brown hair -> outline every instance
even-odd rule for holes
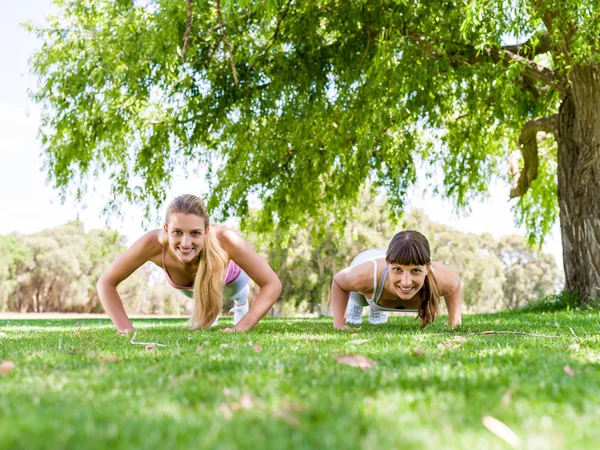
[[[205,237],[204,244],[199,256],[198,267],[194,283],[194,309],[188,325],[195,329],[206,328],[212,324],[222,309],[223,301],[223,294],[224,274],[229,258],[225,250],[219,244],[214,229],[211,227]],[[165,224],[168,224],[170,216],[177,213],[192,214],[204,219],[205,231],[209,226],[209,214],[203,202],[200,198],[190,194],[183,194],[172,200],[167,209],[165,220]],[[161,242],[165,246],[168,240],[167,235],[163,235]]]
[[[408,265],[431,265],[430,248],[429,242],[424,235],[414,230],[406,230],[396,234],[392,239],[388,247],[386,254],[386,262],[391,264]],[[422,320],[422,328],[434,322],[439,314],[439,289],[437,281],[433,272],[430,268],[426,275],[424,284],[421,290],[420,295],[421,300],[419,305],[417,318]]]

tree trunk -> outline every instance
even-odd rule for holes
[[[558,158],[558,193],[566,289],[579,294],[583,303],[588,303],[596,297],[600,296],[600,70],[589,67],[575,66],[570,75],[571,89],[561,104],[557,126]]]

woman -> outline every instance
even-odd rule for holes
[[[456,270],[439,262],[432,262],[430,256],[430,247],[426,237],[416,231],[408,230],[395,234],[387,250],[368,250],[358,255],[349,267],[337,273],[334,277],[332,285],[332,303],[334,327],[343,330],[351,329],[346,323],[362,323],[362,308],[368,305],[371,309],[371,323],[385,323],[387,319],[387,311],[416,311],[422,322],[422,328],[433,322],[439,314],[438,304],[440,295],[444,297],[448,308],[450,327],[461,324],[461,307],[460,280]]]
[[[201,199],[193,195],[186,194],[175,198],[168,207],[163,228],[148,232],[137,241],[104,272],[97,283],[98,294],[104,308],[119,332],[126,333],[134,331],[117,291],[117,286],[143,264],[150,261],[163,269],[170,285],[194,299],[194,310],[189,323],[194,329],[205,328],[215,325],[225,297],[235,301],[234,328],[227,328],[222,331],[244,331],[252,328],[268,311],[280,295],[281,284],[276,274],[245,240],[233,231],[223,226],[209,225],[209,215]],[[250,310],[248,307],[248,290],[247,283],[250,278],[261,288]]]

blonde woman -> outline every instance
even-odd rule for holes
[[[168,206],[163,228],[147,232],[123,254],[115,260],[99,279],[97,289],[102,305],[120,333],[134,332],[134,328],[126,313],[116,287],[143,264],[149,261],[162,268],[169,284],[194,300],[194,309],[188,325],[196,329],[216,325],[224,298],[234,300],[234,328],[227,328],[222,331],[244,331],[253,328],[275,303],[281,292],[280,280],[264,259],[259,256],[251,246],[235,232],[223,226],[210,225],[208,212],[201,198],[187,194],[175,198]],[[248,306],[248,282],[250,278],[261,288],[250,310]]]
[[[450,327],[461,324],[461,292],[460,279],[456,270],[440,262],[431,260],[429,242],[423,234],[413,230],[406,230],[396,234],[391,241],[387,250],[372,249],[364,251],[356,257],[350,266],[337,273],[334,277],[332,285],[332,304],[334,327],[343,330],[351,330],[347,324],[362,324],[362,313],[364,305],[370,307],[370,324],[380,324],[387,322],[387,311],[403,311],[416,312],[424,327],[435,321],[439,314],[439,298],[444,297],[448,310]]]

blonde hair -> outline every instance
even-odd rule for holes
[[[430,246],[428,241],[424,235],[414,230],[406,230],[396,234],[390,242],[386,255],[386,260],[388,263],[404,265],[431,265],[430,250]],[[417,317],[422,320],[422,328],[435,321],[439,314],[439,300],[440,296],[438,283],[431,267],[426,275],[424,284],[421,290],[420,296],[421,300],[419,304]]]
[[[224,274],[229,260],[228,254],[219,244],[214,230],[211,226],[205,236],[204,245],[200,253],[198,261],[198,267],[194,283],[194,310],[187,325],[194,329],[207,328],[212,324],[221,310],[223,305]],[[205,205],[199,197],[189,194],[183,194],[172,200],[167,209],[164,224],[168,224],[171,215],[176,213],[191,214],[204,218],[205,230],[209,227],[209,215]],[[167,245],[168,237],[164,234],[161,240],[161,245]]]

